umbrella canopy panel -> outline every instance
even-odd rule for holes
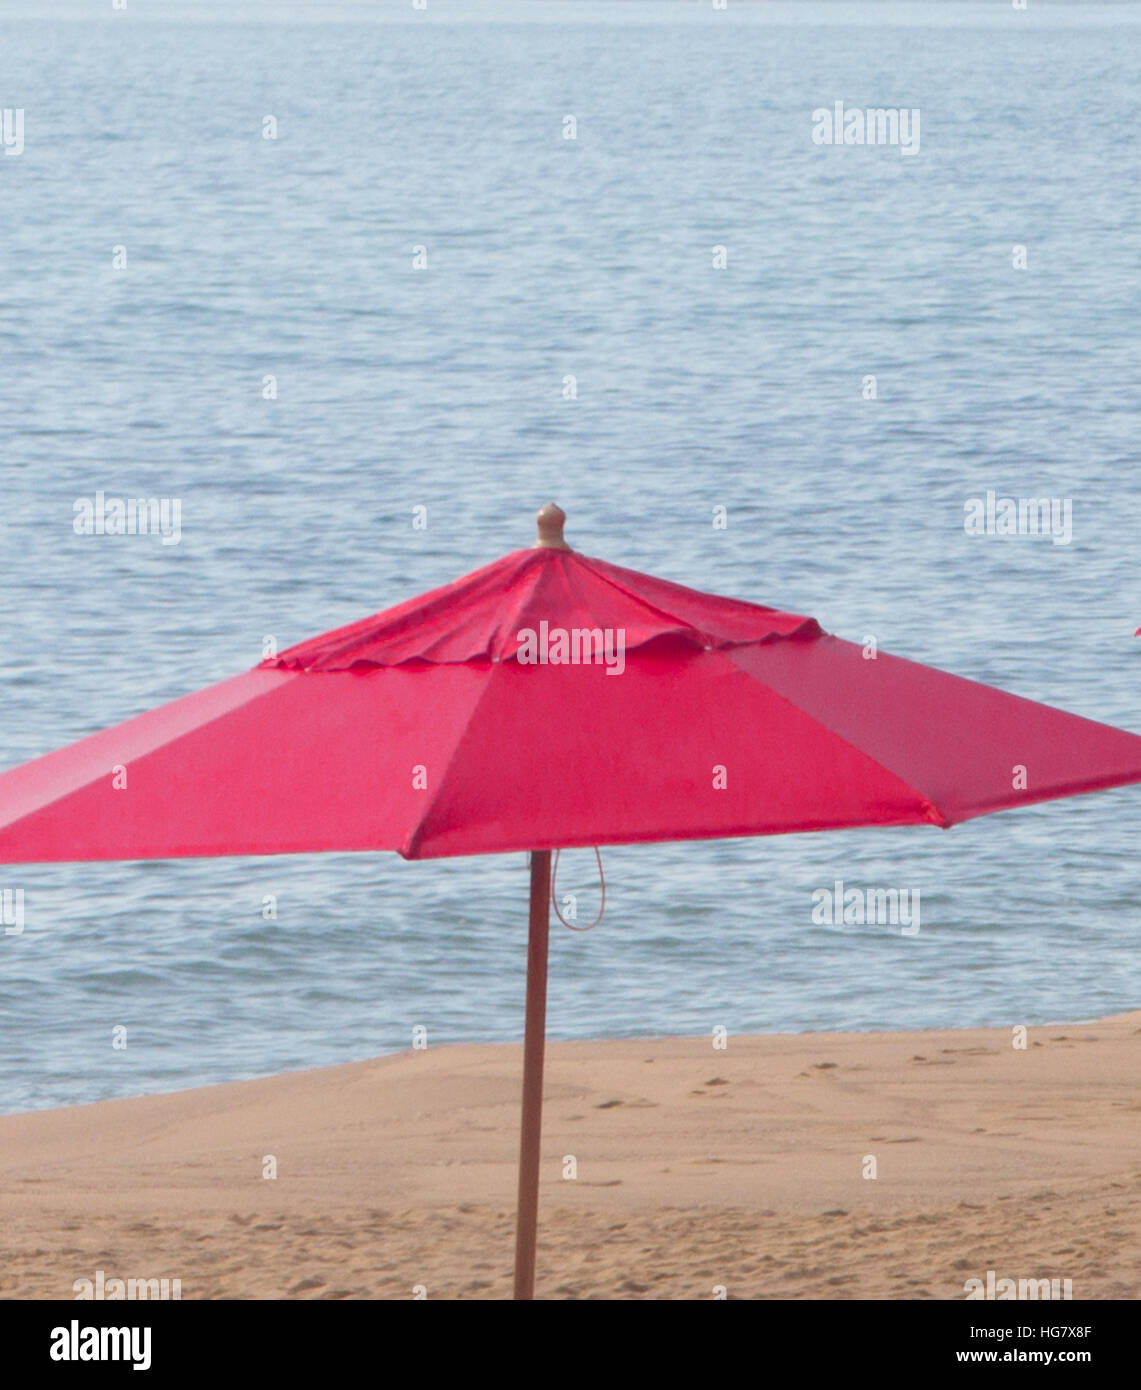
[[[554,547],[519,551],[428,595],[292,648],[261,666],[0,775],[0,863],[394,849],[409,858],[919,823],[946,826],[986,812],[1141,780],[1141,737],[882,653],[868,660],[860,647],[825,634],[813,619],[694,591]]]

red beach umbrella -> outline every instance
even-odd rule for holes
[[[515,1297],[533,1296],[552,849],[914,823],[946,827],[981,814],[1141,780],[1141,737],[833,637],[810,618],[699,592],[575,553],[562,540],[563,512],[551,505],[539,512],[539,541],[433,592],[291,648],[251,670],[0,774],[0,863],[394,849],[408,859],[527,850],[532,852],[523,1101]]]

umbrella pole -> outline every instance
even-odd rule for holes
[[[530,902],[522,1108],[517,1216],[514,1295],[515,1300],[533,1300],[536,1248],[547,990],[551,855],[549,850],[531,852]]]

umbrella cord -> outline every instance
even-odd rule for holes
[[[560,911],[556,892],[557,872],[560,853],[560,849],[555,849],[551,877],[551,901],[556,916],[561,924],[570,930],[582,932],[591,930],[601,922],[605,911],[606,899],[606,887],[599,848],[594,848],[598,866],[601,895],[600,906],[595,920],[586,926],[577,926],[566,920]]]

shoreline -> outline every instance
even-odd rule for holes
[[[1011,1028],[733,1036],[717,1051],[710,1037],[548,1042],[540,1202],[538,1298],[710,1298],[719,1285],[733,1298],[961,1298],[971,1277],[1070,1278],[1074,1298],[1138,1298],[1141,1243],[1141,1010],[1088,1023],[1031,1026],[1024,1049],[1014,1048]],[[0,1298],[75,1298],[75,1280],[179,1278],[182,1298],[411,1298],[418,1285],[431,1297],[500,1298],[510,1295],[522,1045],[458,1043],[240,1082],[0,1116],[0,1177],[6,1234]]]
[[[181,1096],[193,1092],[205,1092],[227,1087],[335,1071],[343,1067],[378,1064],[395,1057],[414,1055],[414,1049],[406,1048],[342,1062],[322,1064],[264,1073],[229,1080],[194,1083],[168,1090],[141,1091],[135,1094],[55,1104],[30,1110],[0,1111],[0,1125],[6,1120],[139,1101]],[[853,1030],[849,1029],[815,1030],[729,1035],[741,1041],[759,1042],[765,1039],[784,1039],[788,1040],[841,1037],[855,1040],[872,1037],[909,1037],[920,1039],[930,1034],[1001,1033],[1003,1026],[987,1025],[961,1027]],[[656,1044],[678,1042],[709,1045],[709,1035],[661,1034],[629,1037],[598,1036],[590,1038],[546,1039],[546,1050],[557,1047],[606,1047],[616,1044]],[[1032,1031],[1062,1028],[1087,1028],[1137,1016],[1141,1028],[1140,1009],[1079,1020],[1071,1019],[1052,1020],[1026,1025]],[[521,1038],[510,1042],[476,1042],[432,1043],[432,1050],[454,1052],[471,1048],[518,1049],[521,1063],[523,1042]]]

